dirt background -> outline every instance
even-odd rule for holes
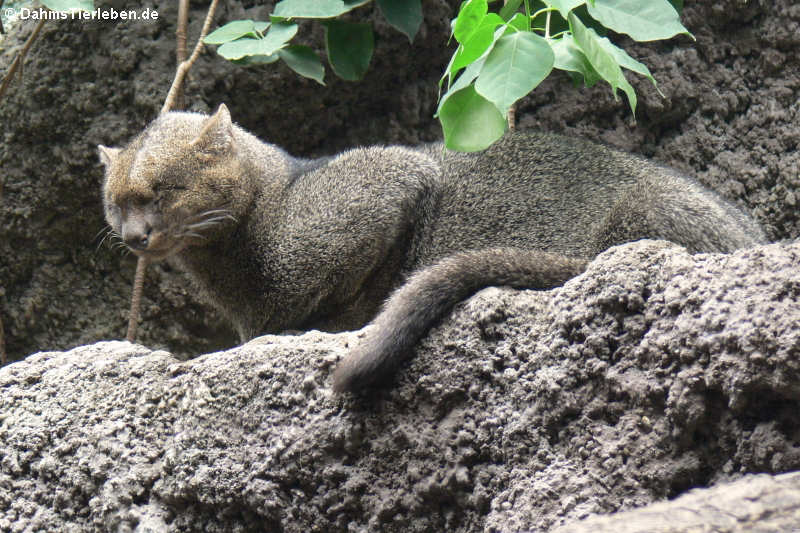
[[[0,104],[0,307],[10,359],[18,359],[35,351],[62,349],[99,340],[123,337],[135,260],[100,244],[97,235],[104,226],[99,191],[101,174],[94,146],[123,144],[156,116],[173,76],[175,4],[159,5],[157,22],[49,22],[29,55],[21,83],[16,83]],[[575,90],[564,74],[556,73],[518,106],[518,125],[590,138],[649,157],[691,174],[753,212],[773,239],[796,238],[800,232],[796,213],[800,132],[800,7],[792,0],[771,2],[732,0],[710,3],[687,2],[682,20],[698,41],[681,36],[667,42],[630,45],[618,40],[631,54],[649,66],[666,98],[661,98],[646,80],[629,76],[641,98],[635,126],[623,97],[616,102],[607,86]],[[346,83],[327,72],[327,88],[299,77],[281,65],[244,69],[229,64],[208,50],[194,68],[187,92],[191,109],[206,112],[225,101],[238,124],[300,156],[330,154],[352,146],[377,143],[416,143],[439,138],[439,124],[432,118],[437,95],[436,83],[451,53],[444,44],[458,1],[424,0],[425,21],[413,45],[384,22],[372,5],[359,10],[357,17],[374,21],[377,49],[365,81]],[[144,301],[140,341],[186,356],[234,345],[235,337],[215,314],[194,299],[184,278],[163,264],[150,269]],[[217,16],[218,24],[244,17],[264,20],[272,5],[225,4]],[[14,27],[0,44],[0,67],[6,67],[34,25],[29,21]],[[304,22],[299,37],[321,49],[322,35],[319,25]],[[205,3],[193,5],[189,36],[198,35]],[[124,2],[109,2],[119,10]],[[136,8],[155,7],[149,1]]]

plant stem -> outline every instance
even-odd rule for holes
[[[7,356],[5,344],[5,339],[2,319],[0,316],[0,366],[7,364]]]
[[[0,100],[9,86],[17,70],[21,69],[23,61],[31,46],[37,37],[46,20],[45,18],[41,18],[37,24],[32,33],[27,40],[21,50],[14,59],[7,72],[0,83]]]
[[[529,0],[524,0],[525,8],[525,23],[526,21],[525,28],[529,31],[531,31],[531,5]]]
[[[186,27],[188,23],[188,0],[181,0],[179,7],[179,14],[178,27],[176,31],[176,56],[179,62],[173,82],[159,114],[164,114],[173,108],[178,97],[182,90],[183,82],[187,73],[198,57],[203,47],[203,39],[208,34],[219,0],[213,0],[207,13],[201,33],[190,57],[186,60]],[[134,342],[140,313],[140,305],[146,270],[149,263],[148,259],[144,257],[138,258],[129,314],[128,328],[126,339],[130,342]]]
[[[533,20],[537,17],[543,13],[555,11],[557,10],[556,8],[548,7],[544,8],[543,8],[536,12],[531,16],[530,17],[531,20]]]
[[[177,25],[176,32],[176,64],[179,65],[185,61],[188,57],[187,44],[187,33],[189,5],[189,0],[180,0],[179,4]],[[177,92],[175,99],[175,108],[181,110],[185,108],[183,85],[182,83]]]
[[[128,327],[126,338],[130,343],[135,341],[140,312],[140,306],[143,289],[146,270],[149,262],[147,258],[142,256],[138,258],[131,299]]]
[[[179,90],[188,71],[197,59],[203,47],[203,40],[208,33],[219,0],[213,0],[209,8],[200,36],[194,49],[189,59],[182,62],[177,66],[175,77],[161,110],[160,114],[166,113],[173,108],[176,94]]]
[[[548,11],[546,17],[545,36],[546,40],[550,38],[550,29],[551,15],[552,11]]]
[[[513,103],[507,111],[507,122],[509,131],[514,131],[515,127],[515,123],[516,107]],[[529,9],[529,0],[524,0],[526,11],[530,10]],[[528,26],[530,26],[530,20],[528,17]],[[504,4],[508,2],[508,0],[505,0]]]
[[[507,119],[509,130],[513,132],[515,130],[516,108],[516,104],[512,104],[509,109],[507,113]]]

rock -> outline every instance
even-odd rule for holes
[[[330,372],[361,333],[263,336],[237,348],[181,362],[168,353],[122,342],[99,343],[63,352],[42,352],[0,370],[0,531],[44,530],[233,531],[543,531],[594,515],[632,509],[677,496],[694,487],[720,486],[673,503],[716,521],[726,509],[741,509],[743,521],[718,522],[722,531],[743,531],[752,526],[747,509],[766,524],[800,525],[796,515],[797,475],[752,478],[750,472],[782,473],[800,469],[799,417],[800,409],[800,305],[800,244],[775,244],[724,255],[692,255],[665,242],[643,241],[613,248],[599,256],[584,273],[561,288],[544,292],[490,288],[465,302],[424,340],[413,359],[390,385],[360,397],[331,395]],[[661,519],[650,531],[680,523],[663,505],[638,512]],[[588,522],[611,532],[613,517]]]
[[[776,476],[763,474],[746,476],[741,480],[710,489],[696,489],[670,502],[652,504],[644,508],[605,517],[592,518],[578,523],[571,523],[558,529],[553,533],[673,533],[705,531],[724,533],[742,531],[795,532],[800,524],[800,473],[795,472]]]

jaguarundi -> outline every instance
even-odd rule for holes
[[[545,289],[555,287],[583,271],[588,260],[613,245],[644,238],[665,239],[686,247],[690,252],[725,252],[766,242],[763,231],[746,214],[687,176],[639,157],[575,138],[535,132],[514,132],[481,153],[444,155],[440,143],[420,147],[372,146],[314,160],[296,158],[234,125],[224,103],[212,116],[182,112],[162,114],[124,148],[98,147],[105,170],[103,197],[106,218],[112,228],[135,254],[168,261],[187,273],[204,298],[233,324],[243,342],[261,334],[293,329],[354,330],[374,320],[374,326],[334,372],[336,391],[358,390],[390,374],[410,354],[415,343],[459,301],[488,285]]]

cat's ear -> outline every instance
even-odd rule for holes
[[[199,134],[190,144],[192,146],[207,154],[221,154],[229,150],[233,140],[233,126],[230,114],[227,107],[224,103],[219,105],[217,111],[205,121]]]
[[[97,145],[99,158],[101,162],[105,167],[109,167],[116,159],[121,151],[121,148],[115,148],[109,147],[102,145]]]

